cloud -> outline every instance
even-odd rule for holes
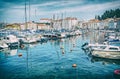
[[[82,5],[81,7],[81,5],[73,7],[64,8],[54,11],[55,13],[58,12],[66,12],[64,11],[69,12],[93,12],[97,11],[110,9],[119,8],[120,7],[120,3],[119,5],[120,1],[115,1],[117,2],[110,2],[102,4],[98,3],[100,4],[92,4]],[[112,6],[111,7],[111,5],[112,5]]]
[[[104,12],[106,10],[118,8],[120,7],[120,1],[118,0],[112,1],[114,0],[104,0],[98,1],[100,0],[73,0],[75,1],[69,0],[60,0],[62,1],[51,0],[45,1],[47,0],[31,0],[31,7],[30,11],[31,17],[34,21],[35,16],[38,16],[38,18],[43,17],[43,18],[46,17],[50,17],[54,14],[58,14],[65,13],[65,12],[69,15],[71,14],[73,16],[78,16],[78,17],[80,16],[86,18],[84,17],[89,18],[96,16],[95,15],[95,14],[99,14]],[[20,18],[22,17],[24,18],[25,9],[24,0],[2,0],[2,1],[0,0],[0,14],[4,15],[4,17],[11,20],[13,18],[14,21],[16,17],[17,21],[19,19],[24,20]],[[29,4],[27,1],[27,14],[29,11],[28,12],[29,8],[28,4]]]

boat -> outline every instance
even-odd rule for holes
[[[38,40],[31,35],[24,35],[26,36],[19,37],[19,39],[20,43],[27,44],[36,43],[37,41]]]
[[[17,49],[9,49],[4,51],[2,52],[4,52],[6,56],[15,56],[17,53]]]
[[[5,42],[1,41],[0,42],[0,50],[3,50],[8,48],[8,46]]]
[[[3,42],[4,42],[10,47],[14,47],[18,46],[19,42],[18,38],[14,35],[10,35],[3,37],[3,40],[2,38]]]
[[[43,36],[48,38],[50,40],[54,40],[58,39],[58,36],[55,34],[44,34]]]
[[[65,33],[59,32],[61,33],[56,33],[57,37],[60,38],[65,38],[66,37],[66,33]]]
[[[88,43],[87,42],[85,43],[81,46],[82,48],[82,49],[86,50],[90,50],[90,51],[94,49],[95,48],[99,48],[101,46],[106,45],[106,41],[104,44],[94,43],[96,44]]]
[[[43,37],[43,36],[37,41],[40,42],[47,42],[48,40],[48,38],[47,37]]]
[[[110,44],[120,44],[120,39],[113,39],[111,40],[106,41]]]
[[[71,37],[75,35],[74,32],[68,32],[67,34],[66,32],[66,37]]]
[[[91,55],[97,57],[105,58],[112,59],[120,59],[120,47],[119,46],[105,45],[99,45],[97,46],[93,48],[92,47]]]
[[[79,30],[76,30],[75,33],[75,35],[81,35],[83,33]]]

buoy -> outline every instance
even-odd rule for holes
[[[21,57],[22,55],[22,53],[19,53],[18,56]]]
[[[72,67],[77,67],[77,65],[75,64],[73,64]]]
[[[120,77],[120,69],[116,69],[115,71],[114,69],[114,74],[117,75],[119,75]]]

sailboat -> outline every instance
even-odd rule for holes
[[[19,38],[21,43],[23,43],[28,44],[37,42],[38,38],[37,38],[32,34],[34,33],[29,33],[25,32],[27,33],[23,35]],[[27,13],[26,9],[27,11],[26,6],[26,1],[25,4],[25,26],[27,31],[28,26],[27,21]],[[29,22],[30,20],[30,1],[29,3]],[[30,26],[30,25],[29,24],[29,26]],[[39,37],[39,39],[40,39],[40,38]]]

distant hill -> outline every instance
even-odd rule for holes
[[[120,9],[119,8],[114,10],[110,9],[112,10],[107,10],[101,15],[97,15],[96,14],[95,19],[103,20],[109,18],[120,18]]]

